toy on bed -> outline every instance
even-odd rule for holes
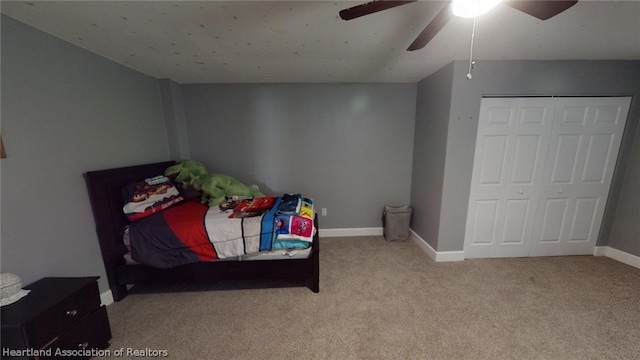
[[[217,206],[225,201],[228,196],[230,198],[234,196],[247,197],[264,196],[256,189],[246,185],[231,176],[220,174],[210,174],[200,162],[193,160],[185,160],[166,169],[165,175],[175,182],[180,184],[184,189],[193,188],[198,191],[202,191],[202,203],[206,203],[209,207]]]

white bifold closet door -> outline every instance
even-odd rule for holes
[[[529,98],[482,98],[467,218],[464,249],[466,258],[539,256],[593,254],[602,219],[630,103],[630,97],[533,97]]]

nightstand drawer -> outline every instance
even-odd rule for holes
[[[111,334],[106,308],[103,306],[83,320],[83,321],[67,333],[62,336],[50,346],[52,356],[51,359],[58,358],[86,359],[92,356],[92,352],[97,355],[96,350],[108,347]],[[48,359],[46,356],[39,359]]]
[[[39,314],[30,321],[24,328],[26,335],[31,341],[30,345],[34,348],[41,348],[49,343],[63,332],[77,325],[87,316],[100,307],[100,302],[97,282],[93,281],[59,302],[55,305]]]
[[[87,349],[101,349],[107,347],[111,336],[106,308],[100,305],[100,296],[97,281],[98,277],[54,277],[39,280],[24,288],[31,291],[28,295],[14,303],[1,307],[1,335],[2,351],[0,359],[32,359],[45,355],[60,359],[73,358],[79,356],[56,356],[53,346],[62,349],[76,349],[83,346]]]

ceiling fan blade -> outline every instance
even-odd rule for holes
[[[566,10],[576,4],[579,1],[557,1],[535,0],[526,1],[524,0],[513,0],[511,1],[506,1],[505,4],[511,7],[542,20],[546,20]]]
[[[410,3],[418,0],[399,1],[397,0],[375,0],[370,2],[352,7],[350,8],[344,9],[339,12],[340,17],[344,20],[349,20],[374,13]]]
[[[448,3],[433,19],[424,29],[407,49],[408,51],[412,51],[420,49],[426,46],[429,41],[450,21],[453,16]]]

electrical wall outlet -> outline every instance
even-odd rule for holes
[[[327,208],[322,208],[321,211],[321,215],[323,216],[327,216]]]

